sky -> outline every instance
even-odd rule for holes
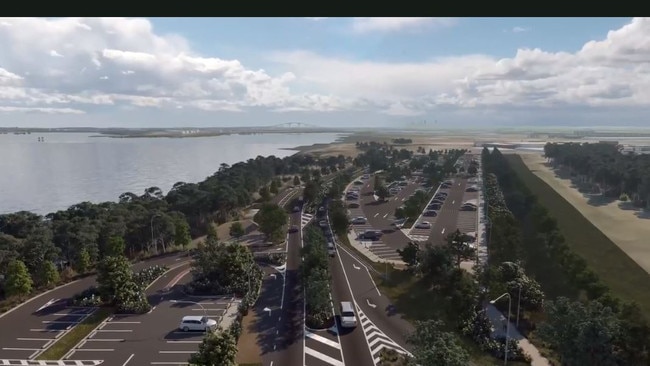
[[[297,122],[323,127],[402,127],[420,124],[443,128],[550,126],[650,126],[650,18],[309,18],[0,18],[0,127],[183,127],[258,126]]]

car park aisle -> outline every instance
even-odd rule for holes
[[[449,190],[447,198],[431,231],[430,240],[434,245],[443,245],[446,241],[446,236],[457,229],[459,211],[463,203],[463,199],[465,191],[467,179],[465,178],[456,178],[453,185]]]

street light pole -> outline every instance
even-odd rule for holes
[[[154,214],[151,218],[150,222],[151,234],[151,240],[153,246],[154,244],[154,235],[153,222],[154,218],[161,216],[158,214]],[[157,246],[156,248],[156,253],[157,251]]]
[[[196,304],[200,306],[203,310],[204,311],[204,315],[207,316],[207,310],[200,302],[196,302],[188,300],[170,300],[170,303],[187,303]]]
[[[510,293],[506,292],[490,302],[491,304],[495,304],[497,301],[506,296],[508,297],[508,314],[506,328],[506,332],[504,352],[504,366],[507,365],[508,356],[509,336],[509,330],[511,314],[511,298]]]

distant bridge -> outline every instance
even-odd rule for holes
[[[283,123],[269,126],[269,128],[276,129],[284,129],[288,128],[293,129],[309,129],[320,128],[320,127],[315,125],[306,123],[298,122],[290,122],[286,123]]]

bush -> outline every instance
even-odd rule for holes
[[[619,196],[619,200],[625,202],[629,201],[629,196],[627,194],[623,193]]]
[[[148,286],[155,280],[170,269],[166,266],[155,265],[150,267],[146,268],[134,273],[133,278],[134,282],[139,286],[144,289]]]
[[[89,307],[93,307],[100,306],[103,302],[96,287],[93,286],[75,295],[69,300],[69,306]]]
[[[505,350],[505,337],[498,337],[491,339],[492,325],[484,311],[473,312],[473,314],[461,324],[461,333],[474,341],[482,351],[487,352],[497,358],[503,359]],[[530,362],[529,356],[525,354],[515,339],[509,339],[508,346],[508,360],[517,361]]]

